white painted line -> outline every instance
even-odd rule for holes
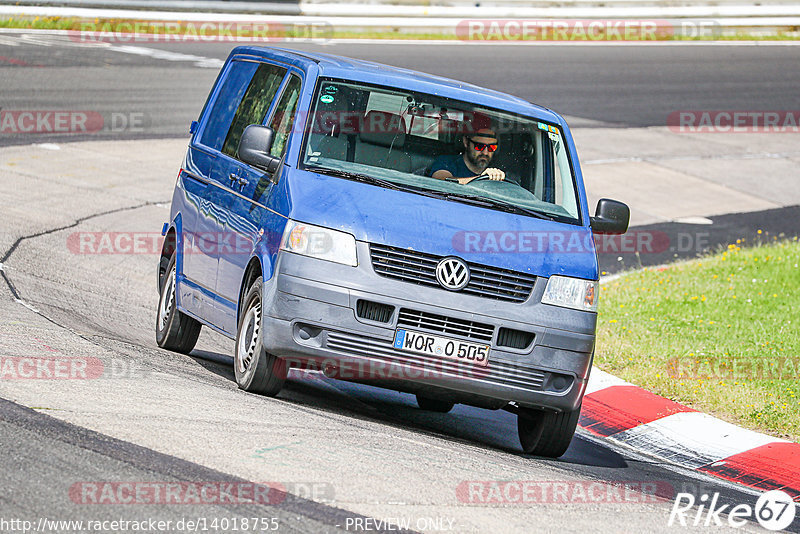
[[[21,299],[15,299],[15,303],[16,302],[22,305],[35,313],[39,314],[41,313],[38,309]]]
[[[673,222],[682,224],[705,225],[709,225],[714,224],[712,220],[706,217],[698,216],[692,216],[688,217],[684,217],[678,218],[673,220]]]
[[[0,36],[0,46],[9,46],[13,47],[18,46],[20,45],[19,39],[15,38],[4,37]]]
[[[745,429],[700,412],[680,412],[614,435],[610,439],[621,442],[652,455],[689,468],[697,469],[734,455],[770,443],[787,441]]]
[[[610,158],[590,160],[583,161],[581,165],[602,165],[620,163],[641,162],[645,160],[641,157],[620,157],[616,158]]]
[[[116,46],[111,45],[107,50],[117,52],[149,57],[156,59],[171,61],[182,61],[193,62],[196,67],[219,69],[223,66],[224,60],[162,50],[128,45]]]

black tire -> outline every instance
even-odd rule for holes
[[[443,413],[447,413],[454,407],[455,403],[431,398],[418,395],[416,395],[416,400],[419,407],[423,410]]]
[[[570,412],[553,412],[523,408],[518,412],[518,434],[522,448],[525,453],[539,456],[556,458],[562,456],[567,450],[575,432],[580,413],[580,408]]]
[[[286,378],[287,366],[285,361],[267,352],[263,347],[262,282],[260,277],[252,283],[246,294],[238,322],[234,359],[234,369],[237,383],[240,389],[272,397],[276,395],[282,388]]]
[[[201,323],[179,311],[176,307],[175,290],[176,268],[176,256],[174,252],[170,259],[162,258],[161,262],[160,271],[164,273],[160,284],[159,303],[156,318],[156,339],[158,346],[165,349],[187,354],[195,347],[198,338],[202,327]],[[166,263],[166,267],[162,271],[161,267]]]

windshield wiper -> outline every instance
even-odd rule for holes
[[[306,169],[322,174],[339,177],[401,191],[409,192],[435,198],[445,198],[444,196],[430,191],[408,186],[401,185],[391,181],[378,178],[364,174],[347,171],[316,166],[306,166]]]
[[[546,220],[554,221],[554,218],[538,211],[516,205],[512,203],[490,198],[474,195],[455,193],[449,193],[443,196],[445,199],[463,202],[484,207],[488,207],[512,213],[519,213]]]
[[[554,218],[537,211],[526,208],[507,202],[480,196],[457,193],[448,193],[402,185],[390,181],[359,173],[317,166],[306,166],[305,169],[322,174],[339,177],[401,191],[409,192],[429,197],[453,201],[458,201],[473,205],[490,208],[512,213],[520,213],[541,219],[554,221]]]
[[[305,169],[322,174],[349,179],[398,190],[402,190],[402,188],[393,182],[373,177],[368,175],[341,170],[315,166],[307,166]]]

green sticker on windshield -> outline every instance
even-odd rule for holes
[[[320,98],[320,101],[327,104],[330,103],[332,103],[334,101],[334,97],[331,95],[326,95],[328,94],[324,95],[323,94]]]

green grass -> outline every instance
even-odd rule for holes
[[[324,28],[318,33],[312,35],[303,29],[294,29],[290,28],[286,31],[271,31],[264,34],[271,39],[292,38],[308,39],[315,38],[320,40],[337,39],[394,39],[417,40],[459,40],[455,27],[450,31],[422,33],[405,33],[397,29],[384,31],[378,30],[340,30],[330,31]],[[96,30],[101,31],[104,25],[110,25],[114,32],[129,32],[125,26],[138,22],[145,28],[149,22],[135,19],[84,19],[69,17],[38,17],[21,15],[16,17],[0,18],[0,28],[31,29],[47,29],[80,31],[87,28],[87,24],[93,25]],[[767,34],[741,32],[716,36],[700,36],[694,37],[664,34],[657,40],[694,41],[723,40],[754,40],[767,41],[800,39],[798,32],[779,31]],[[182,30],[187,28],[186,22],[178,22],[183,25],[176,33],[180,35]],[[495,38],[488,41],[501,42]],[[199,27],[200,23],[194,23],[194,27]],[[535,36],[529,40],[536,41]],[[598,42],[608,42],[602,39]]]
[[[701,259],[628,273],[603,285],[601,292],[596,364],[602,369],[658,394],[741,425],[795,441],[800,441],[800,308],[798,304],[800,281],[800,243],[795,239],[760,243],[748,249],[734,243],[722,252]]]

